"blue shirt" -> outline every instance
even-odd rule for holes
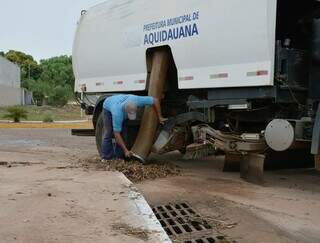
[[[108,111],[112,113],[113,131],[116,132],[121,132],[122,130],[122,126],[123,122],[127,117],[125,110],[125,105],[129,102],[135,103],[138,107],[143,107],[151,105],[153,105],[155,101],[153,97],[147,96],[125,95],[115,95],[110,97],[109,97],[104,101],[103,108]]]

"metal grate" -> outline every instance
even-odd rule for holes
[[[179,242],[190,243],[211,243],[218,242],[215,237],[212,237],[213,233],[212,226],[205,220],[186,202],[180,203],[171,203],[164,205],[157,206],[153,207],[153,211],[164,229],[167,233],[170,238],[174,240],[179,240]]]
[[[183,242],[185,243],[215,243],[217,242],[214,238],[210,237],[201,239],[193,240],[189,240]]]

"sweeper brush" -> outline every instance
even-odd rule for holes
[[[188,146],[186,150],[186,154],[182,157],[184,158],[182,159],[189,160],[201,159],[214,154],[216,153],[216,149],[214,147],[211,143],[200,143],[198,144],[192,144]]]

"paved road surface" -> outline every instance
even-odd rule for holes
[[[39,243],[48,242],[131,242],[135,243],[144,242],[171,242],[143,197],[123,175],[117,172],[108,172],[86,171],[82,169],[68,168],[68,166],[84,156],[95,156],[94,139],[71,137],[68,130],[24,130],[0,130],[0,183],[0,243],[21,242]],[[5,165],[8,161],[11,168]]]
[[[68,130],[37,130],[0,130],[0,161],[11,161],[41,163],[30,166],[9,168],[0,167],[0,185],[1,189],[0,200],[0,235],[14,239],[19,232],[41,242],[73,242],[98,242],[106,237],[125,237],[123,242],[131,242],[123,232],[123,227],[110,227],[110,218],[113,212],[109,204],[111,198],[117,200],[126,194],[110,188],[107,172],[85,171],[78,169],[57,169],[80,159],[97,155],[93,138],[70,137]],[[186,201],[214,225],[219,233],[239,242],[320,242],[320,174],[311,170],[291,170],[271,172],[266,173],[266,186],[259,186],[247,183],[239,178],[239,173],[221,173],[222,157],[208,159],[200,161],[183,161],[178,153],[171,154],[157,159],[174,162],[183,168],[181,176],[142,182],[136,185],[151,205],[160,205],[178,201]],[[133,238],[143,240],[143,233]],[[117,226],[125,220],[115,220]],[[50,198],[47,193],[53,193]],[[57,210],[54,205],[60,205]]]

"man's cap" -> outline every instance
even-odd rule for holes
[[[137,104],[136,104],[133,102],[128,102],[125,106],[125,110],[128,116],[128,119],[131,120],[136,120],[137,116]]]

